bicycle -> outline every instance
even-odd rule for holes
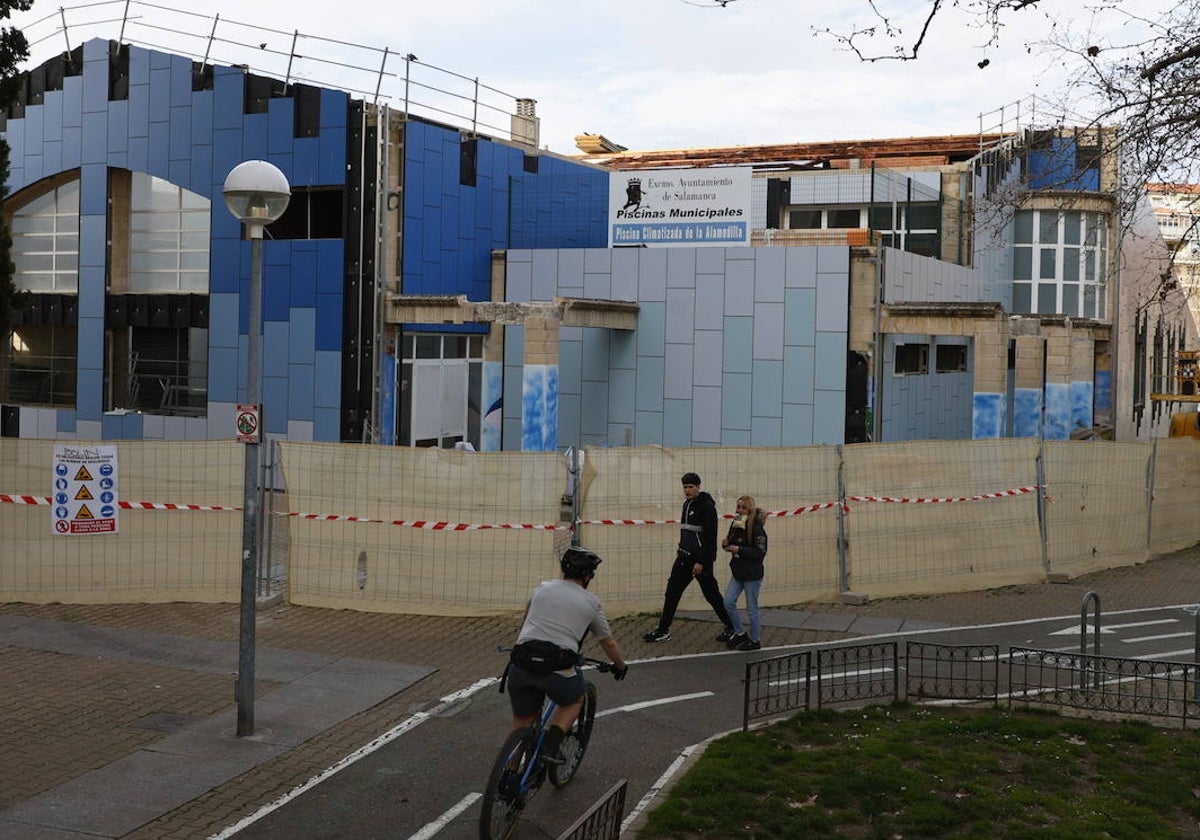
[[[480,825],[480,840],[508,840],[520,817],[521,812],[547,779],[557,788],[561,788],[573,778],[588,746],[594,725],[598,692],[594,683],[585,679],[583,703],[576,721],[564,736],[561,747],[563,763],[549,765],[539,760],[549,722],[557,704],[547,696],[533,726],[516,730],[509,735],[499,753],[491,771],[483,798]],[[575,668],[580,671],[583,665],[594,665],[599,673],[610,673],[614,666],[609,662],[581,656]]]

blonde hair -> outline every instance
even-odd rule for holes
[[[747,525],[747,538],[752,539],[754,528],[758,518],[758,509],[756,501],[754,497],[748,494],[743,494],[737,498],[737,503],[744,503],[748,509],[746,527]]]

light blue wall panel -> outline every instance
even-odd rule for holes
[[[48,142],[61,140],[63,125],[63,106],[62,95],[60,91],[49,90],[44,93],[44,102],[41,108],[42,128],[44,142]]]
[[[281,435],[286,433],[288,420],[286,408],[289,404],[289,380],[285,377],[263,376],[262,381],[262,390],[264,410],[264,427],[267,432]]]
[[[662,357],[665,353],[665,334],[666,312],[665,303],[653,302],[641,302],[638,317],[636,334],[637,352],[640,357]]]
[[[756,360],[753,365],[752,378],[754,385],[751,401],[754,417],[762,417],[777,418],[782,416],[784,388],[784,365],[783,361],[763,360]]]
[[[762,302],[755,304],[754,313],[753,355],[755,359],[770,360],[781,360],[783,356],[785,307],[783,303]]]
[[[102,391],[102,372],[97,369],[87,369],[82,367],[78,370],[77,385],[77,398],[76,412],[79,420],[97,420],[101,419],[103,402]],[[81,326],[85,319],[80,319]]]
[[[161,54],[153,53],[151,59],[151,66],[149,84],[150,89],[149,108],[149,123],[168,122],[170,114],[170,91],[171,83],[169,67],[161,66],[156,66],[156,59]]]
[[[754,300],[758,302],[769,302],[782,303],[784,299],[787,249],[770,247],[771,248],[754,248],[755,265],[754,272]]]
[[[755,287],[754,271],[755,263],[751,261],[730,260],[724,263],[726,270],[724,274],[724,310],[727,315],[752,315],[754,311]],[[706,249],[701,250],[711,250],[724,252],[725,249]]]
[[[633,331],[611,330],[609,337],[609,361],[611,369],[620,370],[635,370],[637,365],[636,339]]]
[[[647,249],[616,249],[611,254],[612,275],[611,294],[612,299],[629,301],[633,301],[637,299],[639,280],[639,274],[640,252]]]
[[[570,329],[578,336],[573,340],[563,340],[560,345],[559,361],[560,365],[560,394],[568,393],[577,394],[581,393],[584,378],[582,364],[583,352],[582,329]]]
[[[725,285],[723,276],[716,274],[698,274],[695,279],[694,305],[695,305],[693,329],[721,330],[724,316],[729,309],[724,291]],[[744,312],[729,312],[729,314],[738,314],[749,315],[750,311]]]
[[[232,347],[210,347],[208,355],[209,368],[208,394],[210,402],[236,403],[238,399],[238,378],[242,362],[236,345]]]
[[[582,377],[584,381],[606,381],[609,373],[609,334],[607,330],[593,329],[582,330]]]
[[[750,317],[730,316],[723,319],[723,351],[721,369],[727,373],[750,373],[753,365],[753,349],[755,325]]]
[[[816,248],[787,248],[785,256],[785,289],[791,289],[804,288],[815,289],[817,280],[817,259]]]
[[[668,447],[693,447],[692,422],[693,405],[691,399],[685,400],[668,399],[664,401],[662,445]]]
[[[694,387],[693,394],[692,434],[695,445],[718,445],[722,442],[721,425],[721,387],[717,386]]]
[[[275,377],[286,378],[288,373],[289,357],[289,326],[286,322],[274,321],[268,321],[263,324],[261,337],[263,346],[262,373],[264,377]]]
[[[70,126],[64,127],[60,158],[60,165],[63,171],[80,167],[82,157],[82,127]]]
[[[783,402],[789,404],[807,404],[811,405],[815,386],[816,351],[814,346],[790,346],[785,348],[784,361],[784,375]]]
[[[660,441],[664,441],[664,413],[660,410],[655,411],[637,412],[635,416],[635,428],[633,445],[637,446],[654,445],[661,445]]]
[[[115,154],[128,153],[129,125],[129,103],[125,101],[115,101],[110,104],[108,112],[107,127],[107,145],[110,156]],[[183,148],[188,148],[185,142]]]
[[[667,268],[667,249],[638,249],[638,294],[637,298],[643,307],[652,302],[664,302],[666,298]]]
[[[664,402],[664,388],[665,360],[658,357],[640,357],[638,365],[636,387],[636,406],[639,416],[653,413],[662,414]]]
[[[340,393],[341,381],[341,357],[340,352],[327,351],[317,351],[316,356],[314,399],[315,405],[319,408],[338,410],[341,403]],[[325,436],[317,439],[331,439]],[[339,439],[335,432],[334,440]]]
[[[82,116],[82,134],[86,140],[81,151],[81,164],[107,164],[107,150],[104,142],[95,142],[93,138],[107,138],[108,128],[108,121],[106,112],[85,112]]]
[[[816,328],[816,289],[788,289],[785,293],[784,332],[784,344],[789,345],[813,345]]]
[[[612,371],[609,382],[607,419],[610,423],[627,424],[632,425],[635,418],[635,396],[637,375],[635,371],[630,369],[619,369]]]
[[[287,416],[290,421],[309,421],[315,419],[315,364],[290,364],[288,368],[287,380],[289,384],[288,393]],[[310,353],[308,358],[313,358]]]
[[[722,358],[723,350],[721,332],[716,330],[696,330],[696,340],[693,350],[694,356],[693,377],[693,387],[720,387],[722,379]]]
[[[315,440],[332,441],[340,441],[340,409],[318,407],[315,411],[315,418],[313,428],[313,436]]]
[[[695,288],[678,288],[668,287],[666,305],[666,340],[668,344],[683,343],[690,343],[694,340],[695,320]]]
[[[843,333],[821,332],[816,335],[815,352],[815,389],[819,391],[844,392],[847,343],[847,336]]]
[[[746,445],[761,447],[775,447],[782,446],[783,434],[783,422],[782,417],[763,417],[755,416],[752,421],[752,426],[750,434],[750,439]]]
[[[722,393],[720,403],[722,428],[727,432],[731,430],[750,430],[753,411],[752,391],[754,379],[750,373],[725,373],[722,382]]]
[[[62,103],[62,123],[64,128],[71,127],[77,128],[81,127],[83,86],[83,77],[76,75],[63,78]]]

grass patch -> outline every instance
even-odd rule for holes
[[[1146,840],[1200,836],[1200,735],[1192,731],[1158,729],[1142,722],[1103,721],[1062,716],[1052,712],[936,708],[897,704],[846,711],[815,710],[749,733],[736,733],[714,742],[648,818],[637,840],[724,838],[803,838],[843,837],[883,840],[942,838],[1090,840]]]

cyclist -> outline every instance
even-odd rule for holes
[[[613,665],[613,677],[619,681],[627,675],[628,667],[614,638],[598,597],[587,589],[602,558],[586,548],[572,546],[560,557],[562,579],[544,581],[535,588],[528,601],[522,627],[512,652],[507,683],[513,717],[512,730],[533,725],[545,696],[549,696],[557,705],[547,730],[542,752],[543,762],[557,764],[563,761],[560,750],[563,738],[576,719],[581,708],[585,686],[583,677],[576,667],[584,637],[590,630]]]

